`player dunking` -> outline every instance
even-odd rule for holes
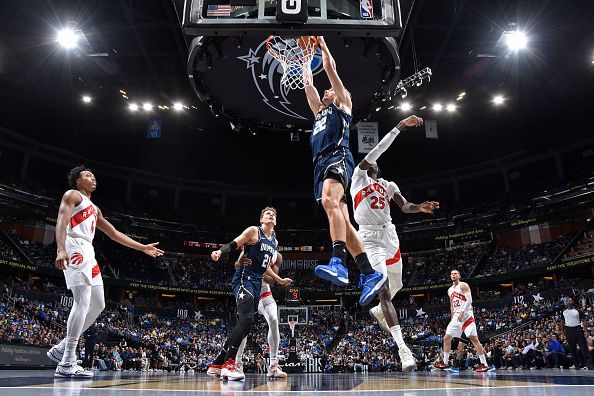
[[[258,311],[266,320],[268,325],[268,333],[267,340],[270,351],[270,364],[267,375],[270,378],[286,378],[287,375],[278,364],[278,352],[280,340],[280,336],[277,305],[272,294],[270,285],[275,283],[274,279],[268,275],[264,273],[262,285],[259,296]],[[243,340],[239,348],[235,359],[237,368],[242,371],[242,356],[247,340],[247,335]],[[277,260],[271,265],[271,269],[278,275],[282,262],[282,255],[277,252]],[[236,264],[236,268],[240,265],[250,265],[252,260],[243,257],[243,252]]]
[[[350,192],[353,199],[353,204],[355,221],[359,224],[359,234],[369,255],[372,266],[377,271],[387,276],[388,280],[380,289],[378,294],[380,303],[376,306],[370,309],[370,314],[376,318],[383,329],[391,334],[397,345],[402,364],[403,371],[413,370],[416,366],[415,359],[404,341],[392,299],[402,287],[402,263],[398,236],[390,214],[390,199],[394,200],[404,213],[433,213],[433,210],[439,208],[439,202],[424,202],[420,204],[409,203],[402,195],[397,185],[379,177],[379,169],[376,162],[392,143],[398,134],[409,127],[422,125],[423,120],[415,116],[410,116],[403,120],[393,129],[384,136],[377,146],[372,149],[355,169],[353,174]]]
[[[444,345],[443,360],[434,363],[434,367],[441,369],[449,368],[449,360],[452,338],[460,338],[461,334],[465,333],[476,349],[480,362],[479,366],[473,371],[478,372],[486,372],[495,369],[488,366],[484,349],[478,338],[476,325],[473,313],[471,291],[469,285],[465,282],[460,281],[461,275],[459,270],[453,269],[450,275],[452,285],[448,290],[448,295],[450,299],[451,320],[447,327],[444,339]]]
[[[318,41],[322,53],[323,67],[331,83],[331,88],[324,91],[324,95],[321,99],[310,75],[303,76],[310,81],[305,90],[307,100],[315,118],[310,141],[312,152],[314,171],[314,196],[322,205],[328,218],[333,248],[332,257],[328,265],[320,265],[315,268],[316,275],[339,286],[348,285],[348,271],[345,266],[347,257],[347,247],[361,272],[359,286],[363,288],[359,301],[362,306],[368,305],[377,294],[379,290],[386,281],[387,276],[376,271],[372,267],[357,232],[350,222],[345,193],[353,173],[354,161],[349,148],[349,135],[352,118],[352,104],[351,97],[337,73],[335,62],[323,37],[319,36]]]
[[[113,240],[127,247],[141,251],[152,257],[162,256],[163,251],[155,247],[159,243],[142,244],[133,240],[113,227],[103,216],[101,210],[91,202],[91,194],[96,190],[96,180],[91,170],[82,165],[72,169],[69,173],[68,182],[72,188],[64,194],[60,205],[56,225],[57,256],[54,265],[64,271],[67,288],[72,290],[74,302],[68,318],[66,336],[59,344],[54,346],[47,352],[47,356],[58,364],[54,376],[60,377],[89,378],[93,376],[93,372],[85,370],[77,364],[76,349],[79,338],[84,331],[91,326],[105,307],[103,283],[99,266],[96,260],[92,242],[97,228]]]
[[[232,289],[236,299],[238,320],[235,326],[226,341],[220,353],[208,369],[207,374],[231,380],[241,380],[245,378],[244,374],[236,368],[235,357],[244,337],[248,335],[254,323],[254,314],[258,307],[259,302],[256,298],[261,290],[262,278],[265,273],[278,283],[285,286],[290,284],[292,280],[288,278],[281,278],[270,268],[270,264],[276,262],[277,242],[274,230],[276,223],[276,209],[267,206],[261,211],[259,227],[253,226],[248,228],[231,242],[224,245],[218,250],[211,252],[211,258],[216,262],[222,257],[226,257],[232,252],[245,245],[244,250],[245,257],[251,260],[250,265],[242,265],[235,272],[232,279]]]

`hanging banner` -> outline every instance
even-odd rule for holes
[[[359,122],[357,126],[358,134],[358,152],[362,154],[368,153],[377,145],[378,141],[378,122]]]

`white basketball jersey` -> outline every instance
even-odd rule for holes
[[[390,213],[390,200],[395,194],[400,192],[398,186],[393,182],[389,182],[383,179],[374,180],[367,175],[367,171],[362,169],[357,166],[354,171],[351,184],[350,193],[353,199],[354,219],[360,225],[382,225],[387,223],[391,223],[392,219]]]
[[[470,312],[472,309],[472,296],[470,291],[465,294],[461,292],[460,282],[455,286],[451,286],[448,290],[448,294],[452,308],[454,313],[458,313],[462,312],[462,308],[468,299],[469,302],[465,310]]]
[[[98,214],[97,207],[92,203],[90,199],[79,192],[83,200],[73,209],[67,229],[67,236],[71,238],[79,238],[91,243],[92,243],[95,233]]]

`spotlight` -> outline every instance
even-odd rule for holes
[[[496,105],[502,105],[504,103],[505,99],[503,96],[499,95],[493,98],[493,103]]]
[[[467,92],[463,91],[459,93],[459,97],[463,97],[467,94],[465,93]]]
[[[152,110],[152,104],[147,102],[148,103],[144,103],[142,107],[144,109],[142,110],[148,111]]]
[[[379,112],[381,109],[381,107],[378,107],[374,110],[377,112]]]
[[[508,32],[506,39],[506,43],[509,49],[516,52],[522,49],[526,48],[527,43],[528,39],[525,33],[520,31]]]
[[[407,91],[403,86],[401,89],[400,87],[401,93],[401,98],[403,98],[404,99],[407,95]]]
[[[129,110],[133,111],[137,111],[139,108],[138,104],[132,103],[128,106]]]
[[[85,103],[91,103],[92,99],[90,96],[84,95],[86,96],[82,96],[82,101]]]
[[[78,42],[78,38],[76,34],[72,29],[67,28],[60,30],[57,34],[56,39],[63,48],[70,49],[76,47]]]
[[[174,103],[173,108],[174,110],[179,111],[183,110],[184,107],[182,103],[176,102],[178,103]]]
[[[439,112],[443,110],[443,106],[440,104],[434,104],[432,109],[437,112]]]
[[[427,107],[428,106],[423,106],[419,109],[421,110],[425,110]]]
[[[448,104],[446,108],[446,109],[448,112],[452,112],[456,110],[456,105],[452,104]]]
[[[410,111],[412,109],[412,105],[410,103],[406,102],[405,102],[400,105],[400,109],[403,111]]]

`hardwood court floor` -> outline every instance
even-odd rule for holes
[[[558,370],[533,370],[503,371],[478,374],[467,372],[456,374],[444,372],[349,374],[295,374],[284,380],[268,381],[264,375],[248,374],[245,381],[224,383],[207,376],[203,373],[183,374],[122,372],[97,372],[93,380],[72,380],[54,379],[52,370],[25,371],[21,370],[0,370],[0,396],[155,396],[159,395],[174,396],[185,396],[205,394],[240,395],[312,395],[316,393],[331,394],[380,395],[394,395],[403,396],[422,395],[426,396],[445,395],[449,396],[468,395],[536,396],[540,395],[581,396],[594,395],[594,371]]]

